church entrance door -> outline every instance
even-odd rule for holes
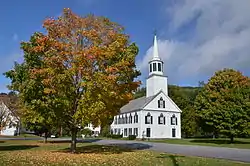
[[[150,137],[151,131],[150,127],[149,129],[148,127],[146,130],[146,137]]]
[[[173,138],[176,137],[176,129],[174,127],[172,130],[172,136]]]

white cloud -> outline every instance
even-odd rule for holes
[[[170,25],[168,25],[169,29],[165,29],[167,33],[171,32],[176,34],[185,32],[181,29],[186,25],[191,23],[195,24],[194,27],[195,31],[188,40],[182,41],[174,39],[159,40],[159,51],[161,56],[165,63],[165,72],[174,83],[178,83],[180,80],[185,81],[185,79],[191,79],[195,82],[199,81],[200,77],[210,77],[215,71],[226,67],[230,67],[244,71],[250,68],[250,16],[250,0],[242,0],[238,1],[232,0],[184,0],[177,3],[173,6],[167,8],[165,15],[171,19]],[[142,61],[138,65],[143,74],[147,69],[147,60],[152,56],[151,47],[147,52]]]

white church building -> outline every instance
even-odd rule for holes
[[[111,125],[111,130],[113,134],[123,134],[123,137],[127,137],[130,135],[135,135],[139,138],[150,138],[154,139],[161,138],[181,138],[181,110],[168,95],[168,80],[167,76],[164,76],[163,68],[164,63],[159,56],[158,52],[157,39],[155,35],[154,40],[154,47],[152,59],[149,62],[149,75],[146,81],[146,96],[136,99],[131,101],[120,109],[120,114],[114,117],[114,121]]]

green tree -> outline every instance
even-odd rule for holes
[[[22,64],[15,63],[13,69],[3,74],[7,77],[11,79],[11,85],[7,87],[13,92],[8,95],[11,96],[15,102],[15,106],[18,110],[18,114],[21,118],[22,123],[27,129],[34,130],[44,131],[45,137],[45,142],[47,142],[47,138],[50,130],[57,125],[58,120],[55,114],[49,110],[56,109],[52,103],[55,102],[54,97],[49,95],[44,92],[45,89],[42,83],[43,78],[39,77],[33,78],[31,72],[35,69],[42,68],[43,64],[42,60],[44,55],[43,52],[38,52],[32,51],[32,48],[37,46],[38,44],[36,40],[44,35],[40,33],[36,33],[32,36],[28,42],[21,42],[21,48],[24,53],[24,60]],[[19,100],[15,99],[14,92],[19,92],[18,93],[18,99]]]
[[[182,87],[174,85],[169,85],[169,95],[171,99],[175,102],[182,111],[181,118],[181,130],[184,136],[187,137],[193,136],[196,132],[198,127],[197,120],[197,116],[194,109],[193,110],[194,100],[197,94],[197,88],[195,87]]]
[[[85,128],[81,130],[81,134],[82,134],[86,136],[91,136],[92,134],[92,130],[89,129],[89,128]]]
[[[198,95],[196,99],[195,106],[198,114],[200,118],[200,123],[204,131],[212,132],[215,134],[224,134],[230,138],[231,142],[233,142],[235,137],[246,133],[249,127],[250,117],[250,90],[250,81],[249,77],[243,76],[241,72],[230,69],[224,69],[216,72],[210,79],[203,89]]]
[[[144,87],[140,88],[138,88],[134,94],[134,99],[136,99],[141,97],[146,96],[146,88]]]

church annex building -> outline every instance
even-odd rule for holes
[[[167,76],[164,76],[163,70],[164,64],[160,58],[158,52],[157,39],[155,35],[154,40],[154,45],[153,56],[149,63],[149,75],[146,81],[146,96],[136,99],[131,101],[120,109],[120,114],[114,117],[114,121],[111,125],[111,130],[113,134],[123,134],[123,137],[127,137],[130,135],[135,135],[139,138],[151,138],[155,139],[160,138],[181,138],[181,110],[173,101],[168,95],[168,89]]]

